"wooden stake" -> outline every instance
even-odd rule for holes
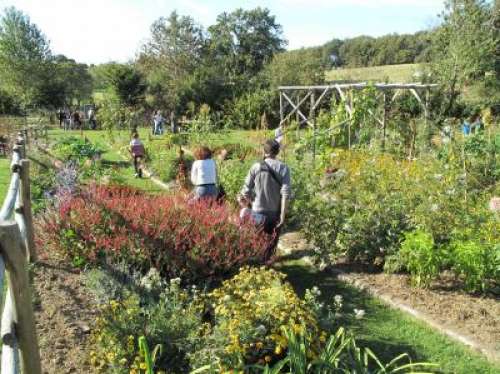
[[[21,352],[23,373],[28,374],[41,374],[41,367],[35,321],[32,305],[31,290],[28,274],[28,264],[22,250],[21,240],[18,225],[11,221],[0,222],[0,244],[2,253],[8,273],[9,279],[9,284],[11,288],[17,314],[17,319],[16,332]]]
[[[34,230],[31,203],[30,180],[30,176],[29,172],[30,168],[30,164],[29,160],[21,160],[21,168],[20,172],[21,182],[21,186],[20,194],[22,203],[21,207],[25,225],[25,235],[24,240],[26,248],[28,261],[31,262],[35,262],[37,258],[34,236]]]

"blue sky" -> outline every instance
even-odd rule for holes
[[[239,7],[248,9],[259,6],[269,8],[283,27],[285,37],[289,42],[289,48],[296,48],[321,44],[333,38],[345,38],[364,34],[375,36],[391,33],[408,33],[428,28],[437,24],[438,20],[437,15],[443,8],[443,0],[269,0],[265,1],[249,0],[241,1],[219,0],[0,0],[0,9],[12,5],[30,15],[32,21],[40,27],[50,41],[53,51],[86,63],[100,63],[112,60],[123,61],[133,59],[142,42],[148,37],[149,28],[153,21],[161,16],[168,16],[171,11],[176,10],[181,14],[190,16],[204,26],[213,24],[218,14],[224,11],[229,12]]]

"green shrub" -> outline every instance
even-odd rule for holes
[[[53,151],[57,157],[63,160],[75,160],[81,162],[88,159],[92,159],[100,155],[103,151],[100,147],[94,144],[84,137],[84,139],[72,136],[66,137],[60,139],[52,148]]]
[[[496,219],[492,217],[488,221],[478,227],[466,228],[460,231],[456,231],[449,246],[450,256],[450,265],[452,269],[459,278],[463,280],[466,289],[470,291],[486,291],[500,285],[500,222]]]
[[[180,279],[173,279],[167,285],[163,285],[163,291],[158,298],[144,298],[137,294],[132,294],[122,300],[113,300],[101,307],[91,338],[93,348],[90,354],[90,360],[99,372],[134,373],[143,373],[147,366],[144,351],[139,345],[139,340],[143,340],[148,347],[160,347],[156,350],[154,366],[154,372],[186,372],[188,367],[186,352],[191,352],[203,329],[202,315],[203,311],[203,304],[197,301],[199,297],[197,290],[187,291],[180,288]]]
[[[46,208],[48,201],[48,197],[53,193],[55,188],[56,174],[55,170],[50,167],[33,162],[30,166],[30,184],[31,190],[32,210],[34,214],[41,212]]]
[[[235,159],[230,159],[219,162],[219,180],[223,187],[226,193],[226,201],[232,204],[236,204],[237,199],[236,199],[244,184],[245,178],[254,162],[253,160],[245,160],[243,161]]]
[[[259,89],[241,96],[231,103],[229,109],[228,122],[231,124],[232,128],[255,129],[259,127],[261,122],[261,116],[265,113],[269,114],[273,113],[272,109],[272,105],[275,101],[277,97],[276,93],[271,90]]]
[[[434,245],[434,241],[431,235],[420,230],[405,233],[405,238],[401,245],[398,257],[403,267],[409,271],[413,283],[418,286],[427,286],[439,273],[443,259],[441,251]]]

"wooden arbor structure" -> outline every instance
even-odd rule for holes
[[[371,111],[370,114],[380,126],[382,131],[382,144],[385,148],[386,126],[389,105],[399,96],[405,91],[409,91],[417,100],[423,109],[426,125],[429,117],[429,112],[428,107],[430,90],[438,85],[436,84],[429,84],[415,83],[401,84],[379,83],[371,85],[365,82],[361,83],[331,83],[327,85],[307,86],[281,86],[278,88],[280,93],[280,126],[283,126],[294,114],[299,125],[307,124],[316,134],[316,115],[321,106],[330,97],[334,97],[336,101],[340,101],[344,102],[349,118],[352,118],[354,107],[351,93],[355,90],[362,90],[373,86],[376,90],[377,99],[381,102],[383,109],[381,115]],[[349,129],[349,149],[351,145],[350,132],[351,121],[347,120],[347,125]],[[345,123],[338,123],[339,126]]]

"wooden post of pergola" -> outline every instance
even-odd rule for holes
[[[347,120],[348,132],[348,145],[351,149],[351,125],[354,107],[353,106],[352,94],[354,90],[362,90],[369,87],[373,87],[383,95],[376,95],[381,98],[383,107],[382,116],[370,111],[370,115],[374,118],[381,127],[382,133],[382,146],[385,150],[386,136],[386,131],[388,116],[388,106],[397,99],[402,92],[407,91],[411,93],[417,100],[423,109],[424,115],[425,126],[427,126],[429,115],[428,109],[430,90],[438,86],[437,84],[408,83],[404,84],[378,83],[370,84],[363,82],[361,83],[332,83],[325,85],[299,86],[282,86],[278,87],[280,95],[280,126],[283,126],[295,114],[299,127],[304,124],[313,130],[313,160],[315,156],[316,130],[317,130],[316,121],[316,112],[329,94],[337,96],[345,103],[345,108],[348,114],[349,119]],[[308,100],[309,102],[309,111],[305,111]],[[336,126],[344,125],[347,122],[336,124]],[[426,93],[423,100],[421,94],[422,92]],[[388,94],[393,93],[390,100]],[[287,133],[285,127],[283,132]]]

